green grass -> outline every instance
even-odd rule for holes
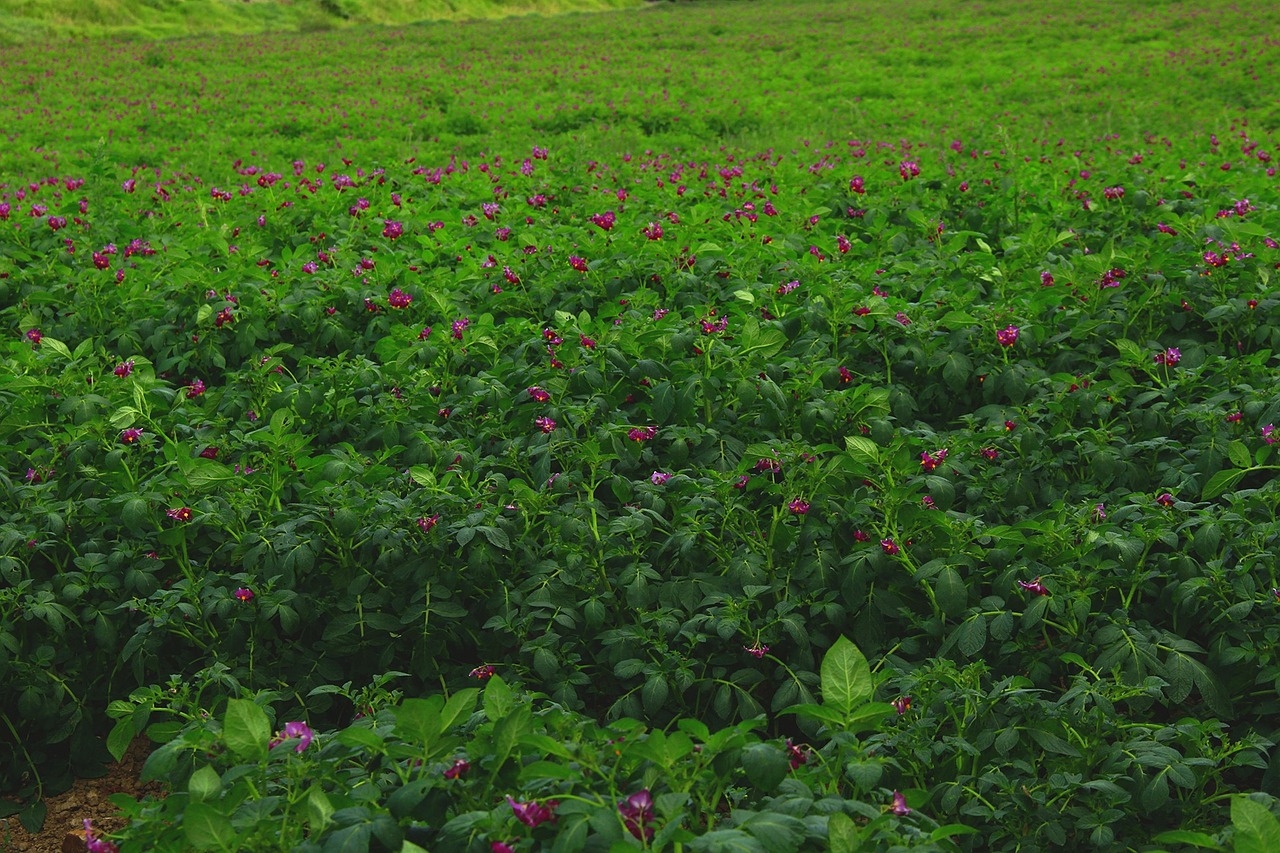
[[[425,21],[456,21],[503,18],[518,15],[597,11],[640,6],[640,0],[282,0],[68,0],[17,0],[0,9],[0,44],[21,44],[48,38],[166,39],[211,34],[250,34],[277,31],[317,31],[361,25],[397,25]]]

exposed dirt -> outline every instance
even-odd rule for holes
[[[114,816],[116,809],[108,799],[111,794],[126,793],[140,799],[147,794],[161,794],[162,788],[157,783],[141,784],[138,779],[144,763],[153,746],[146,738],[137,738],[119,763],[108,765],[106,775],[99,778],[77,780],[69,791],[46,799],[48,813],[42,830],[34,835],[27,833],[15,816],[0,822],[0,851],[18,853],[80,853],[85,850],[84,837],[84,819],[91,819],[94,827],[108,832],[122,828],[124,821]]]

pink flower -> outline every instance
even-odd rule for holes
[[[459,758],[455,760],[451,766],[443,771],[443,775],[445,779],[453,780],[458,778],[470,769],[470,763],[464,759]]]
[[[558,801],[551,800],[544,804],[533,802],[520,803],[507,795],[507,801],[515,814],[518,820],[531,828],[535,828],[545,822],[555,820],[554,810],[558,805]]]
[[[1095,522],[1099,522],[1104,521],[1107,517],[1104,503],[1097,503],[1095,506],[1092,516]]]
[[[571,255],[568,260],[572,269],[584,273],[588,271],[587,261],[583,258],[575,255]]]
[[[1125,194],[1124,187],[1106,187],[1103,191],[1104,198],[1108,200],[1118,200],[1123,198]]]
[[[798,498],[791,501],[788,505],[790,512],[797,515],[803,515],[807,514],[811,506],[810,502]]]
[[[514,848],[504,842],[495,841],[490,843],[491,853],[515,853]]]
[[[116,845],[98,836],[93,828],[91,819],[85,818],[83,822],[85,835],[85,850],[89,853],[117,853],[118,849]]]
[[[912,321],[904,311],[898,311],[895,316],[895,320],[904,326],[910,325]]]
[[[907,695],[896,697],[891,703],[898,715],[901,716],[910,711],[912,704],[912,697]]]
[[[1165,492],[1156,497],[1156,503],[1164,508],[1172,507],[1176,499],[1170,492]]]
[[[398,288],[393,288],[388,297],[388,302],[391,308],[400,309],[407,307],[412,301],[412,296]]]
[[[403,235],[403,224],[397,221],[385,220],[382,234],[385,238],[394,240]]]
[[[31,343],[33,348],[39,346],[43,337],[42,331],[34,328],[27,331],[25,334],[26,339]]]
[[[648,789],[643,789],[637,793],[630,796],[618,804],[618,809],[627,830],[638,840],[652,840],[655,831],[653,827],[646,825],[654,819],[654,805],[652,797]]]
[[[426,533],[433,529],[438,523],[440,519],[439,513],[428,516],[419,517],[416,522],[422,532]]]
[[[128,361],[123,361],[116,365],[115,370],[111,371],[113,373],[123,379],[127,378],[133,371],[133,359],[129,359]]]
[[[853,537],[856,541],[865,543],[870,541],[871,538],[869,534],[860,529],[856,529],[853,533]]]
[[[892,794],[892,804],[889,809],[890,813],[899,816],[905,816],[911,813],[912,809],[908,807],[905,796],[896,790]]]
[[[216,446],[208,446],[199,453],[199,457],[211,460],[216,460],[219,454],[219,448]]]
[[[1225,416],[1225,420],[1229,423],[1239,423],[1243,417],[1242,412],[1238,411],[1235,411]]]
[[[1274,424],[1269,424],[1261,427],[1261,436],[1267,444],[1272,444],[1276,443],[1278,439],[1273,435],[1276,428]]]
[[[1171,347],[1164,351],[1155,355],[1154,360],[1155,364],[1171,366],[1177,365],[1181,359],[1182,355],[1179,348]]]
[[[794,770],[803,765],[808,763],[809,757],[808,751],[804,747],[794,744],[789,737],[785,742],[786,751],[787,751],[790,769]]]
[[[283,730],[269,743],[269,748],[273,749],[287,740],[298,739],[298,743],[294,748],[296,753],[302,753],[314,738],[314,732],[305,722],[299,721],[286,722]]]
[[[135,428],[128,428],[121,431],[119,438],[120,442],[127,445],[130,445],[138,442],[142,435],[142,430]]]
[[[743,647],[744,651],[758,659],[762,659],[769,650],[770,646],[760,643],[758,639],[751,647]]]
[[[892,556],[896,555],[900,552],[900,548],[891,538],[881,539],[880,545],[885,554]]]
[[[485,680],[495,675],[497,671],[493,665],[483,664],[470,671],[469,677],[475,678],[479,680]]]
[[[613,211],[602,214],[594,214],[589,220],[603,230],[608,231],[612,229],[616,221],[616,217]]]
[[[980,453],[983,458],[989,461],[995,461],[998,457],[998,452],[995,448],[989,447],[985,447],[981,449]]]
[[[196,379],[189,385],[185,396],[189,399],[193,399],[202,395],[206,389],[205,383],[201,379]]]
[[[657,428],[652,426],[648,426],[643,428],[631,428],[628,432],[628,439],[640,443],[653,439],[657,433]]]
[[[251,589],[242,587],[236,589],[233,594],[233,597],[238,601],[242,603],[247,603],[253,600],[256,594]]]
[[[998,343],[1002,346],[1007,348],[1015,345],[1018,339],[1020,328],[1009,324],[1005,329],[997,331],[996,335]]]
[[[945,459],[949,453],[946,449],[941,449],[931,454],[923,451],[920,455],[922,469],[927,473],[934,471]]]
[[[659,471],[654,471],[649,479],[654,485],[659,486],[665,485],[673,475]]]
[[[173,508],[166,510],[166,515],[170,518],[182,522],[189,522],[193,517],[193,512],[189,507],[185,507]]]
[[[550,397],[549,393],[540,387],[536,385],[526,389],[526,393],[530,396],[530,398],[540,403],[544,403],[549,401]]]
[[[534,423],[540,428],[543,433],[548,434],[554,431],[557,426],[556,422],[551,418],[543,416],[535,417]]]
[[[1049,591],[1041,582],[1041,578],[1037,577],[1032,582],[1017,581],[1018,585],[1024,590],[1040,596],[1045,596],[1049,595]]]
[[[899,167],[900,175],[903,181],[908,181],[920,174],[920,167],[916,162],[904,159],[900,162]]]

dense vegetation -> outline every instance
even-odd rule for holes
[[[1117,18],[1102,4],[768,2],[761,0],[559,18],[149,43],[44,42],[0,51],[6,147],[0,152],[0,317],[4,320],[0,565],[0,784],[28,824],[42,819],[38,798],[105,742],[117,754],[141,731],[162,744],[148,770],[176,791],[164,804],[120,803],[135,819],[123,849],[609,849],[616,845],[688,850],[1043,849],[1072,843],[1119,851],[1182,844],[1265,850],[1280,834],[1274,818],[1280,511],[1276,172],[1275,31],[1241,32],[1226,3],[1149,4]]]

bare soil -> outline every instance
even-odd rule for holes
[[[131,745],[120,763],[108,765],[106,775],[98,778],[77,780],[69,791],[46,798],[47,816],[42,830],[34,835],[27,833],[15,817],[0,820],[0,851],[7,853],[81,853],[85,850],[84,833],[84,819],[91,819],[95,828],[107,832],[123,828],[124,820],[114,816],[117,808],[107,799],[111,794],[126,793],[140,799],[147,795],[161,795],[163,788],[157,783],[142,784],[139,779],[143,765],[153,746],[146,738],[138,738]]]

